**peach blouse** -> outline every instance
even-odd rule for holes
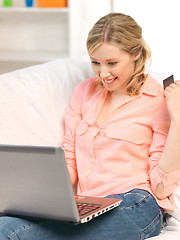
[[[177,185],[179,180],[179,171],[167,174],[161,171],[158,165],[158,161],[163,150],[170,124],[170,118],[167,109],[166,102],[161,85],[149,75],[148,76],[138,96],[129,96],[127,100],[120,104],[110,117],[102,125],[98,125],[96,119],[107,96],[107,92],[102,85],[97,85],[94,81],[95,77],[90,78],[77,85],[65,115],[65,132],[63,148],[64,148],[66,159],[71,178],[73,184],[78,180],[78,185],[77,194],[92,196],[104,196],[123,193],[135,188],[145,189],[153,194],[158,183],[163,182],[165,187],[164,192],[164,197],[161,201],[157,199],[158,204],[163,208],[169,210],[174,210],[174,205],[171,196]]]

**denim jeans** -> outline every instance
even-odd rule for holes
[[[159,234],[162,227],[162,219],[163,211],[157,204],[153,196],[147,191],[139,189],[135,189],[126,193],[117,195],[107,196],[111,198],[120,198],[123,200],[120,206],[94,219],[87,223],[76,225],[68,223],[46,220],[32,220],[13,217],[0,217],[0,240],[66,240],[64,239],[73,240],[104,240],[108,239],[119,240],[142,240]]]

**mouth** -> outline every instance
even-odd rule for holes
[[[108,85],[112,84],[113,82],[117,80],[118,77],[114,77],[116,78],[107,79],[103,79],[103,82]]]

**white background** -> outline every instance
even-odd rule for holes
[[[143,29],[143,35],[150,48],[152,52],[152,62],[151,69],[165,76],[169,75],[174,74],[175,78],[180,79],[180,26],[180,9],[179,7],[180,1],[176,0],[119,0],[114,0],[114,11],[122,12],[131,15],[138,23]]]

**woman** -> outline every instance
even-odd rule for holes
[[[162,88],[151,76],[145,73],[145,65],[150,58],[150,51],[143,38],[141,27],[129,16],[118,13],[112,13],[101,18],[90,31],[87,41],[87,47],[94,72],[97,76],[86,80],[79,84],[75,90],[65,116],[65,126],[64,147],[68,168],[73,186],[77,184],[77,193],[83,195],[119,198],[123,200],[119,207],[87,223],[74,226],[67,223],[61,223],[48,221],[34,222],[17,218],[0,218],[0,239],[40,240],[75,239],[112,239],[133,240],[144,239],[160,234],[164,209],[173,211],[174,207],[171,197],[179,179],[180,155],[177,145],[179,138],[177,132],[179,128],[180,114],[174,103],[175,99],[180,97],[179,90],[180,86],[179,81],[166,89],[165,94],[168,100],[169,116]],[[168,130],[169,132],[167,142],[166,141]],[[172,143],[176,138],[176,144]],[[179,93],[174,94],[175,90]]]

